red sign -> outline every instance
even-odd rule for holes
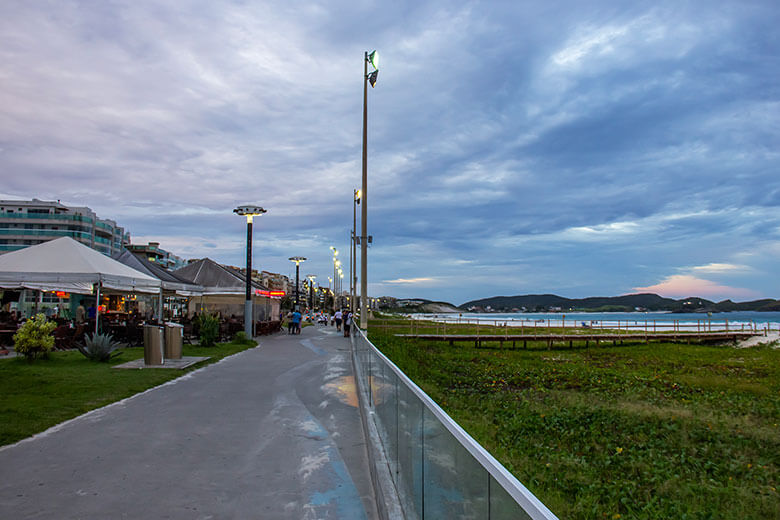
[[[68,297],[68,293],[63,291],[56,291],[55,293],[58,298],[64,298]]]
[[[272,297],[281,297],[285,296],[285,292],[283,291],[273,291],[261,290],[257,289],[259,290],[255,290],[255,295],[261,296]]]

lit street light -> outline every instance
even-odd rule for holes
[[[300,289],[299,280],[299,264],[307,259],[304,257],[297,256],[295,257],[290,257],[289,260],[295,263],[296,267],[296,291],[295,306],[295,310],[300,311],[299,306],[300,305],[299,298]]]
[[[314,289],[314,280],[316,279],[316,275],[310,274],[306,275],[306,277],[309,281],[309,307],[312,311],[314,308],[314,303],[313,299]]]
[[[252,233],[253,217],[262,215],[268,211],[261,207],[252,205],[245,205],[234,208],[233,212],[241,216],[245,216],[247,221],[247,245],[246,268],[246,296],[244,316],[244,330],[248,338],[254,338],[253,329],[252,288],[251,288],[252,254]]]
[[[374,87],[376,83],[379,71],[378,66],[378,52],[375,50],[370,53],[366,52],[364,56],[364,88],[363,111],[363,136],[362,159],[362,185],[361,194],[362,198],[361,219],[361,235],[360,239],[361,251],[361,288],[360,327],[366,331],[368,316],[367,285],[367,175],[367,88],[369,84]],[[369,62],[375,70],[370,75],[368,72],[368,66]]]

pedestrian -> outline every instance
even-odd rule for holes
[[[352,312],[347,310],[344,314],[344,337],[349,337],[352,319]]]
[[[301,334],[301,321],[302,317],[301,313],[297,310],[295,310],[292,315],[293,334]]]
[[[287,315],[288,325],[288,334],[294,334],[295,332],[296,326],[293,320],[293,314],[289,311]]]
[[[337,331],[341,331],[341,326],[343,315],[340,309],[335,312],[334,317],[336,325]]]

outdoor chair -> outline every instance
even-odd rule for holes
[[[192,344],[192,341],[195,337],[194,332],[194,328],[192,322],[188,321],[182,321],[183,331],[183,341],[187,344]]]
[[[219,341],[223,342],[229,340],[230,336],[229,337],[230,331],[230,323],[226,320],[220,322],[219,329]]]
[[[68,325],[59,325],[53,332],[55,343],[54,348],[57,350],[66,350],[74,348],[73,340],[75,329],[71,329]]]

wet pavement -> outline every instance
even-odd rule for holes
[[[228,358],[136,396],[92,412],[13,445],[0,448],[0,518],[51,519],[159,518],[172,519],[375,519],[377,515],[353,377],[349,341],[331,327],[305,327],[301,335],[289,336],[285,333],[260,338],[260,346]]]

